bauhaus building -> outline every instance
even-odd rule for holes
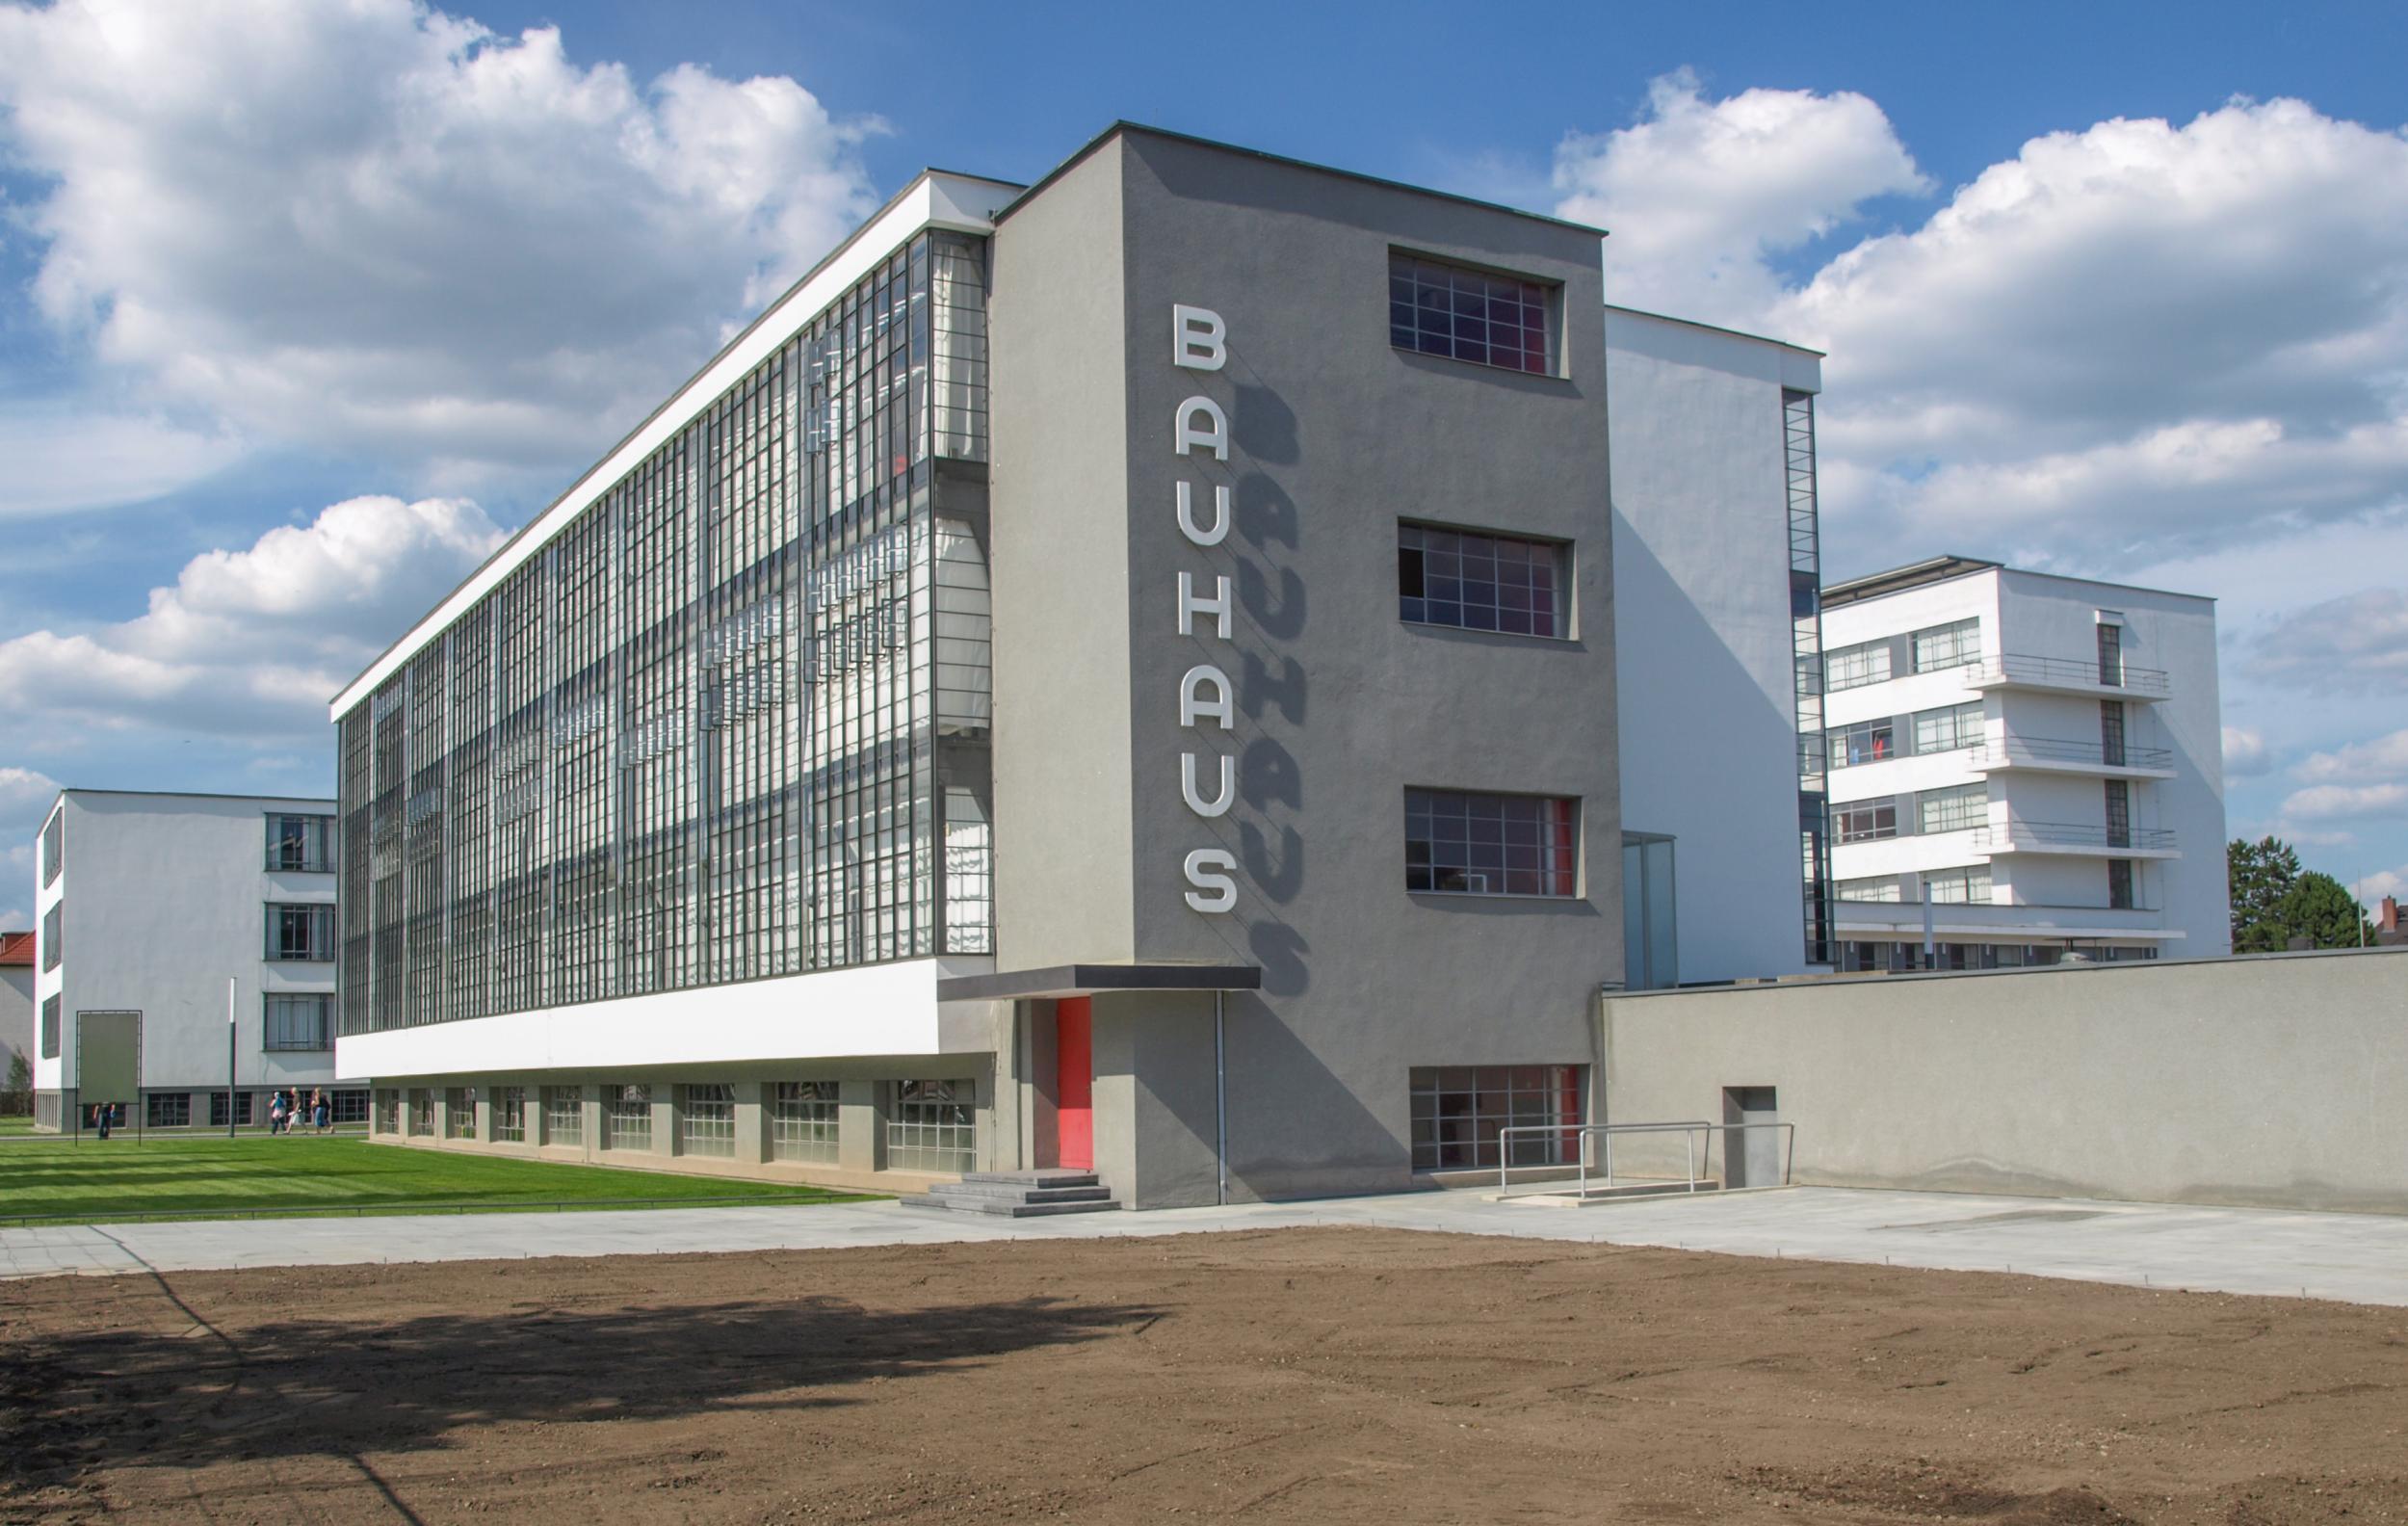
[[[931,171],[870,220],[339,696],[340,1073],[377,1079],[376,1131],[409,1143],[892,1186],[984,1167],[1089,1166],[1132,1207],[1390,1188],[1561,1148],[1556,1130],[1594,1115],[1599,994],[1630,986],[1790,974],[1828,960],[1809,351],[1606,306],[1596,229],[1121,124],[1031,188]]]

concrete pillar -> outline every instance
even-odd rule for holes
[[[678,1091],[675,1085],[656,1083],[651,1086],[651,1152],[657,1155],[673,1156],[679,1153],[679,1110],[677,1104]]]
[[[839,1082],[839,1131],[838,1167],[847,1171],[870,1171],[884,1169],[886,1157],[885,1131],[888,1083],[872,1080],[844,1080]]]
[[[600,1156],[603,1122],[602,1102],[602,1087],[597,1083],[588,1083],[581,1088],[584,1118],[581,1144],[583,1159],[589,1163],[597,1162]]]
[[[770,1160],[769,1103],[773,1094],[774,1083],[738,1082],[734,1087],[734,1161],[740,1165],[760,1165]]]

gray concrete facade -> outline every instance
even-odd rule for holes
[[[1406,1079],[1411,1066],[1590,1064],[1593,992],[1621,974],[1620,856],[1602,298],[1594,230],[1126,127],[1108,134],[1001,216],[994,244],[996,761],[999,971],[1086,960],[1260,965],[1263,988],[1225,998],[1228,1175],[1233,1199],[1396,1187],[1411,1179]],[[1217,1189],[1211,997],[1120,993],[1094,999],[1097,1169],[1140,1207],[1210,1202]],[[1575,798],[1580,803],[1581,882],[1568,899],[1407,893],[1402,802],[1411,786]],[[1568,640],[1495,635],[1400,621],[1396,553],[1400,520],[1556,539],[1571,547],[1573,620]],[[1556,292],[1557,375],[1526,375],[1391,348],[1388,261],[1398,250],[1544,282]],[[1234,755],[1237,803],[1206,820],[1182,802],[1182,752]],[[1225,324],[1226,366],[1206,372],[1173,363],[1173,306],[1208,308]],[[1182,673],[1207,663],[1228,672],[1236,705],[1230,727],[1180,724]],[[1201,848],[1234,859],[1238,902],[1227,915],[1191,909],[1182,861]],[[1233,595],[1229,639],[1176,622],[1180,573],[1206,591],[1227,576]],[[1208,398],[1229,421],[1228,457],[1174,450],[1175,421],[1191,397]],[[1229,489],[1235,525],[1217,546],[1193,545],[1173,517],[1182,481],[1203,519],[1214,489]]]
[[[2408,949],[2374,949],[2202,960],[2068,965],[2010,971],[1876,977],[1620,996],[1602,1004],[1608,1123],[1722,1118],[1727,1096],[1740,1088],[1771,1088],[1778,1119],[1795,1124],[1795,1178],[1800,1184],[2408,1213],[2408,1118],[2398,1108],[2408,1070]],[[1625,1136],[1614,1144],[1618,1171],[1678,1174],[1681,1141]]]

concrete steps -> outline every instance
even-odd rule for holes
[[[934,1186],[925,1195],[902,1197],[902,1205],[913,1209],[1020,1218],[1117,1210],[1119,1205],[1092,1172],[1055,1169],[1026,1171],[966,1172],[958,1182]]]

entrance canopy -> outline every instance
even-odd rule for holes
[[[1121,991],[1221,991],[1261,989],[1262,967],[1248,964],[1214,965],[1165,963],[1076,963],[1034,969],[959,976],[937,981],[938,1001],[1064,998]]]

